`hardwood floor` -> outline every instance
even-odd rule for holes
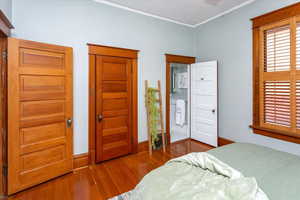
[[[191,140],[186,140],[174,143],[167,147],[167,152],[163,153],[161,149],[153,152],[152,156],[149,156],[149,154],[143,147],[141,152],[127,156],[108,161],[81,169],[77,170],[72,173],[65,175],[14,195],[5,199],[14,200],[103,200],[128,191],[134,188],[137,183],[150,171],[162,165],[167,161],[173,158],[192,152],[198,152],[207,151],[213,147]]]

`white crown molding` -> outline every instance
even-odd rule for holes
[[[169,18],[163,17],[156,15],[148,13],[134,9],[124,6],[114,3],[110,2],[106,0],[93,0],[96,2],[108,5],[122,9],[136,13],[147,16],[158,19],[165,21],[166,21],[181,25],[194,28],[194,25],[184,23],[174,20],[173,20]]]
[[[177,24],[193,28],[195,28],[199,26],[209,22],[223,16],[232,12],[247,5],[252,3],[257,0],[249,0],[241,4],[230,9],[219,14],[204,21],[197,24],[188,24],[177,21],[169,18],[163,17],[156,15],[148,13],[131,8],[117,4],[117,3],[110,2],[107,0],[93,0],[96,2],[108,5],[114,7],[115,7],[129,11],[143,15],[158,19],[165,21],[171,22]]]
[[[199,26],[209,22],[216,19],[228,14],[243,7],[252,3],[257,0],[250,0],[248,1],[247,1],[239,5],[232,8],[217,15],[206,20],[195,25],[194,26],[195,28]]]

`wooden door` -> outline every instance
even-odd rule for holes
[[[8,43],[8,195],[40,183],[71,171],[73,167],[72,160],[72,144],[73,138],[71,118],[73,113],[72,96],[72,49],[65,47],[39,43],[9,38]]]
[[[96,118],[96,161],[98,162],[109,159],[128,154],[132,149],[131,145],[132,135],[131,131],[132,127],[132,116],[131,112],[132,98],[131,92],[132,88],[132,79],[131,75],[132,65],[131,59],[105,56],[97,56],[96,59]]]

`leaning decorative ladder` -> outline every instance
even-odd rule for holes
[[[156,132],[157,136],[160,132],[162,136],[162,143],[164,153],[166,150],[166,144],[164,128],[163,122],[162,105],[161,85],[160,81],[158,81],[158,89],[148,87],[148,82],[146,79],[145,84],[145,101],[147,113],[148,133],[148,137],[149,153],[152,154],[152,150],[153,136],[152,131],[158,131]],[[153,126],[153,123],[156,123],[155,126],[158,124],[160,125],[160,129],[155,130],[151,129],[151,123]],[[149,93],[150,90],[155,93],[156,98],[158,94],[158,99],[150,96]],[[157,110],[158,117],[157,118],[153,118],[153,113],[151,113],[156,111],[154,110]],[[155,107],[155,109],[151,109],[151,105],[154,105],[159,107]]]

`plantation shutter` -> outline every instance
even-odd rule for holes
[[[296,71],[297,69],[296,76],[297,76],[296,81],[296,128],[299,129],[300,129],[300,81],[299,74],[298,70],[300,70],[300,23],[299,21],[296,25]]]
[[[300,80],[297,74],[297,70],[300,70],[300,23],[290,20],[286,21],[282,21],[278,23],[261,27],[261,36],[262,40],[261,45],[260,74],[260,126],[270,129],[280,130],[294,134],[296,134],[298,127],[300,130]]]
[[[264,122],[269,124],[290,127],[290,82],[288,81],[265,81],[264,94]]]
[[[264,40],[263,51],[264,52],[263,59],[263,93],[262,97],[263,105],[263,123],[269,126],[274,126],[291,127],[290,96],[290,90],[291,86],[289,73],[291,68],[290,57],[290,37],[291,37],[289,25],[283,25],[281,26],[268,29],[263,31]]]
[[[253,41],[253,122],[251,126],[253,133],[300,144],[300,2],[257,17],[252,19]]]
[[[288,26],[280,26],[282,27],[278,27],[268,30],[264,31],[264,36],[265,40],[264,51],[265,55],[264,60],[264,71],[266,72],[270,72],[289,71],[290,69],[290,27]]]

